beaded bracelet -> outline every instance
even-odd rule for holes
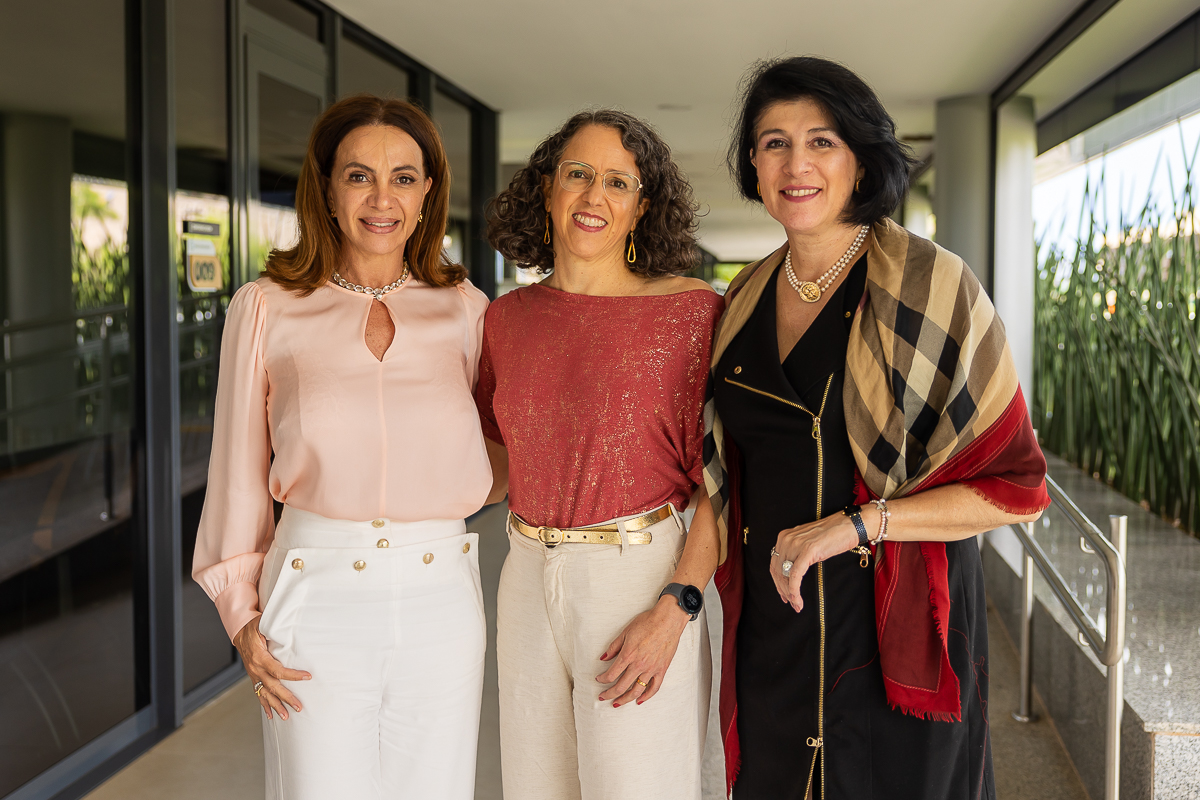
[[[879,534],[872,544],[877,547],[887,538],[887,530],[890,513],[887,507],[886,500],[882,499],[872,501],[881,513]]]

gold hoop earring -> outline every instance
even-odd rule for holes
[[[756,191],[757,195],[761,198],[761,192],[760,183],[756,183]]]
[[[629,234],[629,243],[626,254],[627,262],[631,264],[635,263],[637,259],[637,254],[634,242],[634,235],[632,229]]]
[[[856,180],[854,192],[857,193],[860,191],[861,177]]]
[[[548,245],[551,243],[550,224],[550,216],[548,212],[546,215],[545,233],[544,234],[543,242]]]

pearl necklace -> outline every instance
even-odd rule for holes
[[[787,253],[784,266],[786,278],[803,300],[810,303],[814,303],[819,301],[824,291],[828,290],[841,272],[849,262],[850,258],[857,252],[868,232],[868,226],[862,226],[851,246],[835,264],[815,281],[800,281],[793,270],[790,245]]]
[[[342,278],[338,272],[333,272],[332,279],[341,287],[355,292],[373,295],[376,300],[382,301],[383,296],[397,289],[405,283],[409,276],[409,266],[405,260],[402,275],[394,282],[381,288],[375,288],[351,283]]]

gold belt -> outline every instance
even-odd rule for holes
[[[563,543],[580,543],[619,545],[623,542],[618,524],[612,523],[581,528],[559,528],[544,526],[531,526],[510,511],[509,523],[513,529],[525,536],[551,546]],[[632,545],[650,544],[652,540],[652,533],[642,530],[670,517],[672,513],[669,503],[633,519],[624,522],[628,543]]]

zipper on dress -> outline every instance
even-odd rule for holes
[[[823,754],[826,620],[825,615],[825,594],[823,562],[818,562],[817,567],[819,631],[818,736],[807,738],[807,744],[814,749],[805,797],[816,800],[816,796],[812,794],[814,773],[818,757],[821,757],[820,782],[820,798],[824,800],[825,774],[825,761]],[[817,444],[817,473],[816,518],[823,519],[823,480],[824,462],[823,443],[821,433],[821,417],[824,413],[833,378],[832,373],[827,380],[819,411],[815,414],[803,405],[725,377],[725,382],[781,402],[810,414],[813,418],[812,435]]]
[[[824,574],[823,562],[818,562],[817,567],[819,630],[819,676],[818,699],[818,734],[815,745],[814,762],[820,756],[820,797],[824,800],[825,776],[825,760],[823,750],[823,743],[825,676],[825,654],[826,632]],[[823,518],[823,442],[820,436],[819,415],[816,424],[816,435],[818,454],[818,472],[816,506],[817,519]],[[823,397],[820,413],[823,414],[833,378],[832,373],[828,378]],[[808,791],[812,792],[812,778],[811,773]]]

